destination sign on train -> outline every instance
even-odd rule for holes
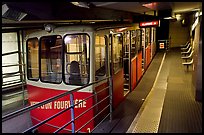
[[[155,27],[159,26],[159,20],[155,20],[157,21],[144,22],[140,22],[139,25],[141,27],[150,27],[150,26],[154,27],[155,25]]]

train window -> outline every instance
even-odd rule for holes
[[[133,58],[136,54],[137,53],[136,48],[136,32],[137,31],[133,30],[131,32],[131,58]]]
[[[104,78],[106,74],[106,62],[105,64],[106,60],[106,50],[105,39],[104,35],[96,35],[95,38],[95,63],[96,61],[95,66],[95,72],[96,80],[97,80],[103,76]]]
[[[65,54],[64,52],[65,58],[65,62],[64,60],[65,66],[65,82],[66,84],[79,85],[83,85],[88,84],[89,80],[89,47],[90,39],[88,35],[86,34],[69,34],[71,35],[67,35],[64,37],[65,49]]]
[[[32,39],[28,39],[26,43],[27,49],[26,47],[27,51],[27,78],[31,80],[38,80],[39,78],[39,56],[38,52],[39,48],[38,39],[36,38],[30,38]]]
[[[140,29],[137,29],[136,32],[136,48],[138,52],[141,51],[142,47],[142,33]]]
[[[153,42],[156,42],[156,29],[154,27],[153,32]]]
[[[122,35],[120,34],[114,34],[113,37],[112,42],[113,40],[113,69],[114,73],[118,72],[118,70],[122,68],[122,61],[123,63],[122,58]]]
[[[41,58],[40,62],[41,68],[41,81],[46,82],[56,83],[60,83],[62,80],[62,43],[62,37],[58,35],[51,35],[53,36],[49,36],[41,37],[40,42],[40,52]]]
[[[145,28],[145,47],[147,47],[150,43],[150,28]]]

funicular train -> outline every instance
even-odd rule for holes
[[[155,39],[156,31],[156,27],[139,28],[139,24],[117,24],[105,26],[101,25],[86,24],[74,25],[59,27],[57,27],[50,32],[42,30],[27,34],[26,39],[27,65],[27,87],[29,104],[33,105],[49,98],[68,91],[71,91],[96,81],[101,80],[109,76],[112,78],[112,106],[113,110],[124,100],[128,93],[134,90],[142,77],[156,52],[156,43]],[[110,99],[106,99],[95,107],[87,111],[85,111],[111,93],[107,90],[101,92],[85,101],[82,100],[100,91],[109,85],[109,81],[105,79],[99,83],[81,89],[81,90],[74,93],[74,112],[75,118],[81,114],[84,113],[81,117],[75,120],[75,130],[79,129],[83,124],[92,119],[93,120],[80,129],[80,132],[88,132],[92,131],[97,123],[105,114],[109,112],[108,108],[95,119],[96,114],[104,108],[109,103]],[[71,106],[70,96],[65,96],[61,98],[37,108],[31,111],[31,118],[34,125],[62,110]],[[71,119],[71,112],[70,110],[53,119],[38,128],[38,132],[53,132],[66,123]],[[70,132],[71,128],[70,124],[60,132]]]

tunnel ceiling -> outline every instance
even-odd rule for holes
[[[187,12],[196,8],[202,8],[202,2],[197,2],[189,4],[189,2],[185,3],[179,2],[181,3],[171,2],[152,2],[154,3],[148,2],[80,2],[84,4],[90,8],[86,8],[73,5],[72,3],[66,0],[60,0],[60,2],[47,1],[45,2],[2,2],[2,5],[5,4],[9,7],[7,8],[17,11],[22,12],[28,14],[20,21],[16,21],[10,20],[2,16],[2,27],[30,27],[34,25],[41,25],[44,23],[65,24],[71,22],[88,21],[86,20],[94,21],[92,20],[103,21],[130,21],[138,22],[142,20],[160,19],[160,16],[154,16],[155,12],[162,11],[166,11],[172,12]]]

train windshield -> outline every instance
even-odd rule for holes
[[[31,38],[33,39],[28,39],[27,42],[27,75],[28,79],[33,80],[38,80],[39,78],[39,57],[38,53],[39,49],[38,39],[36,38]]]
[[[41,37],[40,42],[40,55],[41,61],[40,59],[41,71],[41,81],[46,82],[56,83],[60,83],[62,80],[62,43],[62,38],[61,36],[53,35],[54,36],[49,36]]]
[[[65,82],[66,84],[79,85],[83,85],[88,84],[89,80],[89,47],[90,39],[88,35],[83,33],[80,34],[69,34],[64,37],[65,51],[64,56],[65,54],[64,64],[65,62]]]

